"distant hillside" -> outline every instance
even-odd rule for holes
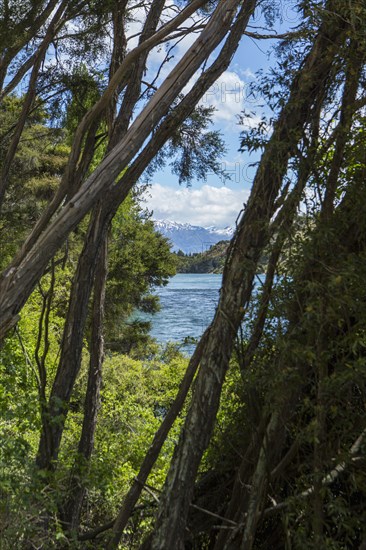
[[[189,255],[185,255],[181,252],[177,253],[178,266],[177,267],[177,272],[182,273],[221,273],[223,269],[224,263],[229,242],[227,241],[221,241],[211,246],[210,249],[202,253],[198,253]]]
[[[223,229],[219,229],[215,227],[209,227],[205,228],[200,226],[195,226],[188,224],[182,224],[175,222],[164,220],[156,220],[154,223],[156,229],[170,240],[172,244],[172,250],[175,252],[181,251],[185,254],[195,254],[204,252],[209,249],[212,245],[224,240],[229,241],[233,234],[233,230],[230,226]]]

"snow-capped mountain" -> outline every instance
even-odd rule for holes
[[[227,239],[221,239],[224,240],[228,240],[232,238],[234,231],[233,227],[229,226],[227,226],[224,228],[218,228],[214,226],[211,226],[206,228],[210,233],[213,233],[218,235],[222,235],[223,237],[227,237]]]
[[[217,228],[213,226],[206,228],[200,226],[196,226],[186,223],[182,224],[177,222],[165,220],[155,220],[154,223],[157,230],[171,240],[173,251],[181,250],[186,254],[203,252],[210,248],[214,244],[223,240],[230,240],[233,234],[233,228],[229,227],[223,228]]]

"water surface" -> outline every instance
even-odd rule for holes
[[[160,298],[161,310],[151,318],[152,324],[151,336],[161,343],[165,343],[169,341],[180,342],[189,337],[199,338],[212,320],[219,297],[219,290],[221,286],[222,274],[179,274],[171,278],[167,286],[158,289],[157,293]],[[194,346],[189,346],[184,349],[189,352],[193,352]]]

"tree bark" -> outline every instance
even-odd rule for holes
[[[131,126],[123,139],[114,148],[94,172],[84,183],[72,199],[68,201],[54,221],[43,233],[23,260],[17,267],[7,269],[0,284],[1,309],[0,326],[0,339],[16,321],[17,315],[49,261],[70,232],[97,201],[113,187],[116,178],[137,153],[150,133],[167,113],[170,106],[199,67],[225,36],[235,15],[239,0],[227,0],[220,2],[209,22],[199,37],[176,66]]]
[[[94,446],[94,440],[97,422],[97,417],[100,404],[100,392],[102,380],[102,370],[104,355],[103,325],[108,256],[107,251],[107,237],[102,244],[99,252],[94,285],[94,297],[92,315],[92,326],[90,344],[90,362],[87,389],[85,399],[83,423],[78,449],[78,456],[72,472],[67,499],[62,511],[62,520],[67,530],[77,531],[79,525],[81,510],[85,493],[85,481],[90,465],[90,460]]]
[[[173,458],[160,502],[158,517],[152,543],[152,550],[162,550],[166,548],[184,549],[184,533],[196,475],[201,458],[210,438],[219,404],[221,389],[231,354],[234,339],[242,319],[243,309],[250,299],[256,269],[261,252],[268,240],[267,231],[269,222],[274,213],[275,200],[280,189],[290,155],[294,153],[296,145],[310,116],[311,109],[330,72],[340,41],[344,39],[343,28],[347,25],[342,21],[337,28],[332,18],[322,25],[320,32],[300,71],[295,78],[290,91],[289,99],[276,124],[272,136],[264,153],[255,178],[250,199],[229,248],[223,276],[223,282],[219,304],[212,324],[205,352],[195,384],[192,403]]]
[[[96,217],[91,220],[88,232],[78,266],[74,277],[61,349],[61,355],[59,365],[50,395],[48,407],[48,437],[46,437],[46,429],[42,431],[37,457],[37,464],[40,469],[52,470],[57,460],[68,405],[73,387],[79,370],[82,348],[84,329],[88,308],[89,299],[93,285],[96,263],[95,259],[98,255],[101,244],[105,241],[108,230],[110,219],[101,219],[103,211],[100,207],[96,213]]]

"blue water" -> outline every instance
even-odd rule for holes
[[[221,286],[222,276],[218,274],[179,274],[171,278],[167,286],[158,289],[157,293],[160,298],[161,310],[151,318],[152,324],[151,336],[161,343],[171,341],[179,343],[190,337],[199,338],[212,320],[219,297],[219,290]],[[183,348],[189,353],[193,352],[194,346],[190,345]]]

